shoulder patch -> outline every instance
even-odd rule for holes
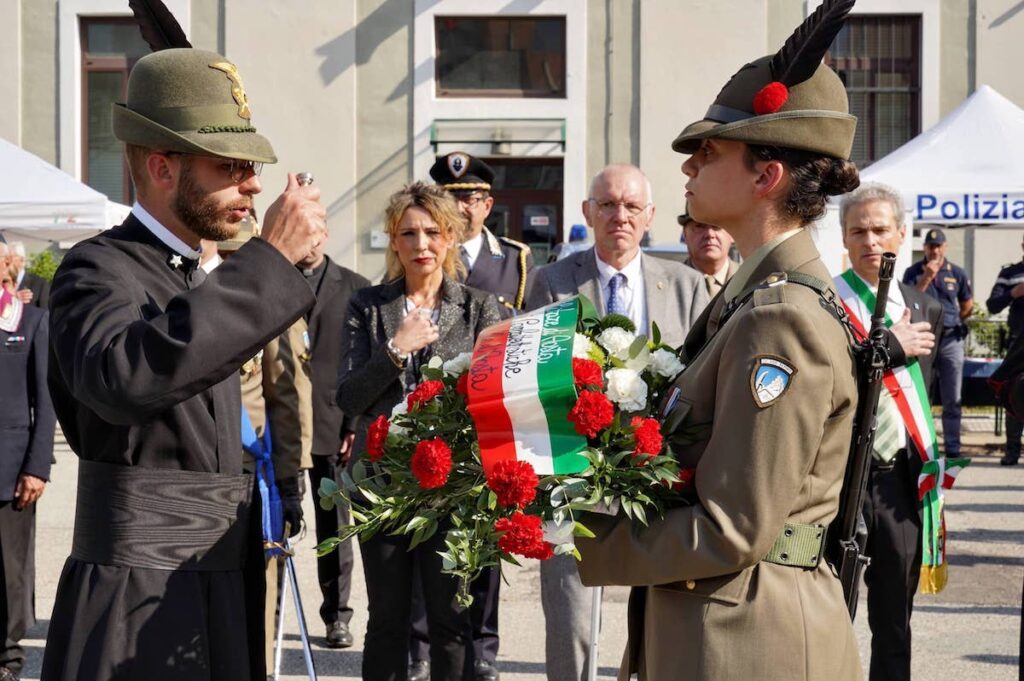
[[[773,355],[756,355],[754,359],[750,382],[751,390],[755,404],[760,408],[768,407],[778,401],[791,385],[793,376],[797,373],[797,369],[784,359]]]

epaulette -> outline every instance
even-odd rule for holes
[[[530,247],[528,244],[506,237],[502,236],[497,238],[500,242],[508,245],[521,251],[524,251],[528,254],[530,251]]]

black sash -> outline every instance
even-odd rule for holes
[[[194,571],[233,571],[243,569],[253,485],[252,476],[122,466],[80,460],[75,526],[71,557],[87,563],[165,570]]]

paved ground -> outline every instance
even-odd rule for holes
[[[998,466],[997,440],[977,427],[970,427],[964,441],[977,457],[947,498],[947,519],[950,541],[950,585],[941,595],[917,597],[914,620],[914,677],[921,679],[982,679],[1000,681],[1016,679],[1021,590],[1024,562],[1024,466],[1005,468]],[[61,567],[70,547],[75,498],[75,457],[65,448],[59,448],[52,482],[39,506],[37,552],[37,607],[40,621],[25,641],[29,657],[24,679],[38,679],[46,628]],[[504,681],[540,681],[544,679],[543,617],[540,610],[537,565],[533,562],[508,574],[509,583],[502,591],[501,615],[502,645],[499,664]],[[359,679],[360,649],[365,626],[365,596],[359,564],[352,595],[356,614],[352,627],[358,645],[349,651],[332,651],[315,645],[315,657],[320,679]],[[600,656],[600,676],[613,678],[624,642],[626,590],[614,589],[606,593]],[[307,609],[315,619],[318,599],[311,537],[302,541],[298,564]],[[282,679],[305,679],[295,619],[290,616]],[[864,662],[868,661],[866,620],[862,613],[855,624]],[[323,632],[318,621],[310,621],[312,632],[319,638]]]

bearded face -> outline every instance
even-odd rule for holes
[[[218,159],[197,159],[185,157],[182,164],[177,193],[174,198],[173,209],[178,219],[200,238],[215,241],[221,241],[232,238],[239,232],[241,222],[249,213],[253,204],[251,196],[246,194],[229,199],[219,197],[217,191],[205,187],[197,171],[196,162],[208,162],[218,166]]]

